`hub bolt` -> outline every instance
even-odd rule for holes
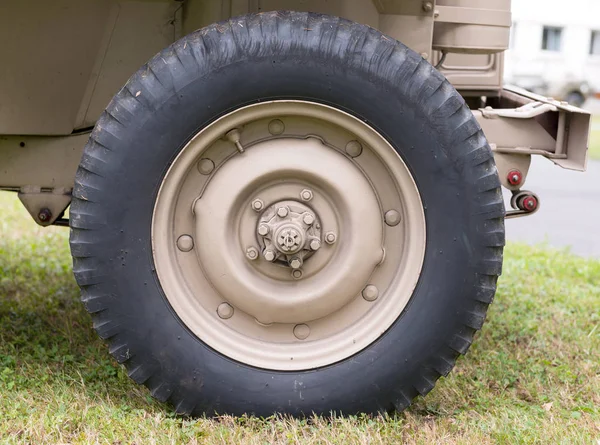
[[[309,189],[303,189],[300,194],[300,198],[304,201],[308,201],[312,200],[313,196],[313,192]]]
[[[183,252],[187,252],[191,251],[194,246],[194,242],[192,237],[188,235],[183,235],[178,238],[177,242],[177,246],[179,250]]]
[[[509,172],[507,176],[507,180],[509,184],[513,186],[517,186],[521,185],[523,177],[522,178],[522,173],[518,170],[514,169]]]
[[[306,213],[303,218],[303,222],[308,225],[312,225],[314,223],[315,219],[315,218],[312,214],[308,213]]]
[[[362,292],[362,295],[365,300],[370,302],[374,301],[378,298],[379,294],[378,288],[376,286],[372,285],[367,285]]]
[[[337,235],[333,232],[327,232],[325,236],[325,241],[329,244],[331,245],[335,243],[337,239]]]
[[[254,210],[258,212],[262,210],[264,207],[264,203],[261,199],[257,198],[253,200],[251,205],[253,209]]]
[[[249,247],[248,249],[247,247],[246,254],[247,258],[252,261],[256,260],[258,257],[258,250],[254,247]]]
[[[263,252],[264,259],[270,262],[272,262],[274,261],[276,256],[274,251],[269,249],[268,249]]]
[[[222,319],[228,319],[232,317],[234,313],[234,309],[230,304],[226,303],[222,303],[217,307],[217,312],[218,316]]]
[[[321,243],[319,240],[315,239],[314,239],[310,242],[310,246],[311,250],[315,251],[319,249],[321,247]]]
[[[303,264],[302,259],[298,257],[293,257],[289,262],[289,266],[293,268],[294,269],[298,269],[303,266],[301,265]]]
[[[271,231],[270,230],[269,226],[265,224],[261,224],[258,228],[258,231],[259,235],[264,236],[269,235],[267,234]]]
[[[286,217],[288,214],[288,209],[285,207],[279,207],[277,211],[277,215],[282,218]]]
[[[294,335],[297,339],[302,340],[306,339],[310,334],[310,328],[305,324],[299,324],[294,327],[293,331]]]
[[[392,227],[396,226],[400,223],[401,219],[400,213],[398,211],[394,210],[390,210],[385,213],[385,217],[384,218],[387,225]]]
[[[298,269],[296,269],[292,271],[292,277],[295,279],[301,279],[303,275],[303,274],[302,270]]]

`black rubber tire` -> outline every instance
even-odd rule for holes
[[[157,55],[128,81],[101,116],[86,147],[76,178],[70,217],[74,272],[97,333],[109,343],[111,355],[126,367],[132,379],[147,386],[158,400],[171,402],[180,414],[251,413],[264,416],[275,412],[294,414],[379,412],[406,408],[416,396],[428,394],[440,376],[449,374],[459,354],[464,354],[483,323],[488,305],[492,302],[502,262],[504,239],[504,208],[497,171],[486,138],[461,97],[439,72],[410,49],[370,28],[338,18],[310,13],[276,12],[245,16],[209,26],[185,37]],[[368,122],[390,141],[414,174],[426,210],[427,244],[422,276],[405,312],[381,338],[351,358],[320,369],[300,372],[283,372],[258,369],[236,362],[211,349],[188,330],[170,307],[155,273],[150,235],[152,214],[159,185],[172,160],[197,131],[220,116],[243,105],[281,97],[317,101],[340,108]]]

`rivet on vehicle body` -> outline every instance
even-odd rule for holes
[[[269,226],[266,224],[262,224],[258,227],[258,231],[259,235],[264,236],[268,235],[268,234],[270,230]]]
[[[257,249],[254,247],[249,247],[248,249],[247,247],[246,254],[247,258],[252,261],[257,259],[259,254]]]
[[[188,235],[183,235],[178,238],[177,242],[177,246],[180,251],[184,252],[188,252],[192,250],[194,246],[194,242],[192,237]]]
[[[372,285],[368,285],[363,289],[362,294],[363,298],[367,301],[374,301],[378,298],[379,294],[378,288],[376,286]]]
[[[310,246],[311,250],[315,251],[321,248],[321,242],[319,241],[320,240],[314,239],[310,242]]]
[[[508,173],[507,177],[507,181],[508,181],[510,185],[516,186],[521,185],[523,177],[522,178],[522,173],[518,170],[517,169],[513,169]]]
[[[304,201],[308,201],[312,200],[313,196],[313,192],[309,189],[303,189],[300,194],[300,198]]]
[[[358,141],[354,140],[349,142],[348,143],[345,148],[346,153],[350,156],[350,157],[355,158],[361,155],[363,149],[362,144]]]
[[[294,335],[297,339],[302,340],[307,339],[310,334],[310,329],[308,325],[304,324],[299,324],[294,327],[293,331]]]
[[[244,149],[240,142],[241,134],[239,129],[233,129],[226,133],[225,137],[226,139],[234,144],[240,153],[244,153]]]
[[[314,215],[310,214],[311,213],[306,213],[303,217],[303,222],[308,225],[312,225],[314,223],[315,219]]]
[[[301,279],[303,275],[303,274],[302,270],[298,269],[294,269],[291,274],[294,279]]]
[[[335,243],[337,239],[337,235],[333,232],[327,232],[325,236],[325,241],[330,245]]]
[[[277,210],[277,215],[282,218],[286,217],[287,216],[289,212],[287,208],[285,207],[279,207]]]
[[[431,12],[433,9],[433,3],[428,1],[423,3],[423,10],[426,12]]]
[[[253,209],[253,210],[257,211],[257,212],[262,210],[264,207],[264,203],[261,199],[257,198],[253,200],[251,205]]]
[[[202,159],[198,162],[198,171],[203,175],[210,175],[214,169],[215,168],[215,164],[214,163],[211,159],[206,158]]]
[[[274,251],[269,249],[268,249],[263,252],[264,259],[270,262],[272,262],[274,261],[276,256]]]
[[[222,319],[228,319],[232,317],[234,313],[234,309],[230,304],[226,303],[222,303],[217,307],[217,312],[218,316]]]
[[[385,213],[385,217],[384,218],[387,225],[392,227],[396,226],[400,223],[401,219],[400,213],[398,211],[394,210],[390,210]]]
[[[301,268],[303,263],[302,259],[298,257],[293,257],[289,262],[289,266],[293,268],[291,269],[297,269]]]
[[[285,130],[285,126],[283,122],[282,121],[278,119],[274,119],[268,124],[268,128],[269,132],[273,135],[278,135],[282,134]]]

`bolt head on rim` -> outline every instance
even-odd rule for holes
[[[251,204],[253,209],[256,211],[261,211],[264,207],[264,202],[260,199],[256,198],[258,199],[254,199]]]
[[[333,232],[327,232],[325,236],[325,241],[329,244],[331,245],[335,243],[337,239],[337,235]]]
[[[308,201],[312,200],[313,196],[313,192],[309,189],[305,189],[301,191],[300,196],[303,201]]]
[[[259,255],[257,249],[253,247],[249,247],[246,251],[246,255],[248,259],[253,261],[257,259]]]

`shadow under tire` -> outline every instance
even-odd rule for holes
[[[347,414],[404,410],[416,396],[428,394],[439,377],[449,374],[460,354],[466,354],[476,331],[482,327],[488,305],[494,300],[497,279],[501,272],[504,241],[504,207],[494,158],[481,129],[460,95],[437,70],[410,49],[371,28],[331,16],[310,13],[274,12],[239,17],[203,28],[174,43],[141,68],[116,95],[98,121],[85,149],[76,177],[70,214],[71,246],[75,276],[98,335],[107,341],[111,355],[126,367],[132,380],[147,386],[156,399],[170,402],[179,413],[196,415],[288,413],[294,415],[335,412]],[[183,148],[199,131],[234,110],[269,100],[302,100],[336,108],[368,124],[388,141],[409,169],[420,193],[426,225],[425,255],[418,283],[399,317],[379,338],[353,356],[315,369],[290,371],[264,369],[233,360],[206,344],[186,326],[168,301],[156,271],[152,237],[153,212],[163,179]]]

